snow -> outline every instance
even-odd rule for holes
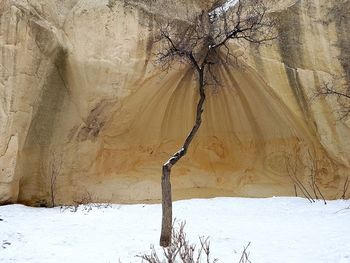
[[[273,263],[277,262],[290,263],[328,263],[350,263],[350,201],[338,200],[329,202],[325,206],[321,201],[313,204],[302,198],[279,197],[262,199],[232,198],[197,199],[174,202],[174,216],[179,220],[186,220],[186,231],[189,239],[193,242],[198,242],[198,236],[210,236],[212,256],[218,258],[220,262],[238,262],[244,246],[251,242],[249,249],[251,263]],[[160,231],[161,209],[160,204],[150,205],[140,205],[80,206],[77,212],[73,212],[68,208],[34,208],[18,205],[0,206],[0,262],[46,263],[53,262],[100,262],[142,262],[134,256],[150,252],[150,244],[157,245]]]

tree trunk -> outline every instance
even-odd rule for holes
[[[170,178],[171,168],[170,168],[165,164],[164,163],[162,170],[162,180],[161,184],[162,190],[162,225],[160,241],[160,246],[165,247],[169,246],[169,245],[171,241],[172,223],[172,198],[171,185]]]
[[[188,136],[187,136],[182,148],[178,151],[163,165],[162,170],[161,186],[162,188],[162,224],[160,240],[160,246],[164,247],[168,247],[171,242],[172,226],[172,197],[170,176],[171,174],[171,169],[187,152],[189,146],[197,132],[200,126],[202,121],[202,117],[204,102],[206,97],[204,87],[204,68],[198,70],[199,80],[199,92],[200,98],[197,106],[195,123],[191,131]]]

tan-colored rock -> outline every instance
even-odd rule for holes
[[[154,16],[169,16],[185,20],[188,12],[209,8],[213,1],[160,1],[112,0],[18,1],[4,0],[0,5],[1,22],[0,33],[1,58],[0,65],[0,203],[19,202],[39,205],[51,203],[50,194],[52,182],[57,204],[89,201],[100,202],[151,202],[160,200],[160,171],[162,163],[179,147],[192,125],[197,97],[196,83],[190,69],[184,65],[176,66],[167,73],[155,66],[151,27],[154,23]],[[309,189],[310,173],[315,170],[317,184],[327,198],[340,198],[345,179],[350,169],[349,121],[337,121],[337,102],[332,99],[310,99],[323,82],[331,79],[332,75],[344,76],[345,64],[340,60],[348,43],[344,35],[350,18],[345,16],[338,22],[340,10],[349,8],[349,1],[290,1],[277,4],[275,13],[284,18],[281,31],[287,34],[270,46],[257,49],[245,47],[246,63],[245,68],[221,67],[218,71],[223,86],[208,92],[203,124],[187,156],[173,170],[172,179],[175,198],[222,196],[249,196],[294,195],[294,187],[290,176],[295,174]]]

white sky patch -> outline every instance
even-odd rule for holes
[[[226,11],[231,7],[232,7],[239,1],[237,0],[229,0],[223,5],[223,9]]]
[[[311,204],[305,199],[284,197],[263,199],[233,198],[198,199],[174,202],[173,209],[174,217],[180,220],[186,220],[185,230],[190,241],[198,244],[198,236],[210,236],[212,259],[218,258],[220,263],[238,262],[244,246],[251,242],[249,249],[251,263],[350,263],[350,201],[336,200],[324,205],[322,201]],[[113,205],[109,207],[93,207],[90,212],[87,206],[80,206],[77,212],[72,212],[58,208],[34,208],[18,205],[0,206],[0,262],[31,263],[91,263],[101,263],[116,262],[120,259],[121,263],[142,262],[136,255],[150,252],[150,244],[155,244],[158,249],[161,218],[161,205],[140,205]]]
[[[238,1],[239,0],[229,0],[227,1],[222,5],[216,8],[208,14],[210,15],[208,16],[219,15],[224,12],[225,12],[230,8],[234,6]]]

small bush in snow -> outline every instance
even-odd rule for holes
[[[162,248],[162,253],[161,251],[159,256],[153,244],[151,247],[151,253],[137,256],[142,259],[142,262],[151,263],[215,263],[220,261],[217,258],[211,259],[209,238],[200,237],[199,239],[200,243],[198,247],[194,244],[190,244],[186,238],[186,234],[184,230],[185,224],[186,223],[182,222],[177,227],[173,227],[172,232],[172,237],[170,246],[166,248]],[[248,248],[250,245],[250,241],[247,246],[244,248],[238,263],[252,263],[249,259],[249,255]]]
[[[177,262],[182,263],[198,263],[203,262],[214,263],[219,261],[216,259],[210,260],[210,243],[208,238],[203,237],[199,238],[200,244],[196,249],[196,245],[192,244],[186,239],[186,235],[184,231],[185,223],[180,223],[178,228],[173,228],[172,233],[172,237],[170,246],[166,248],[163,248],[163,252],[161,256],[158,255],[153,245],[151,248],[152,250],[150,255],[145,254],[137,257],[143,258],[143,262],[156,263],[173,263]]]

